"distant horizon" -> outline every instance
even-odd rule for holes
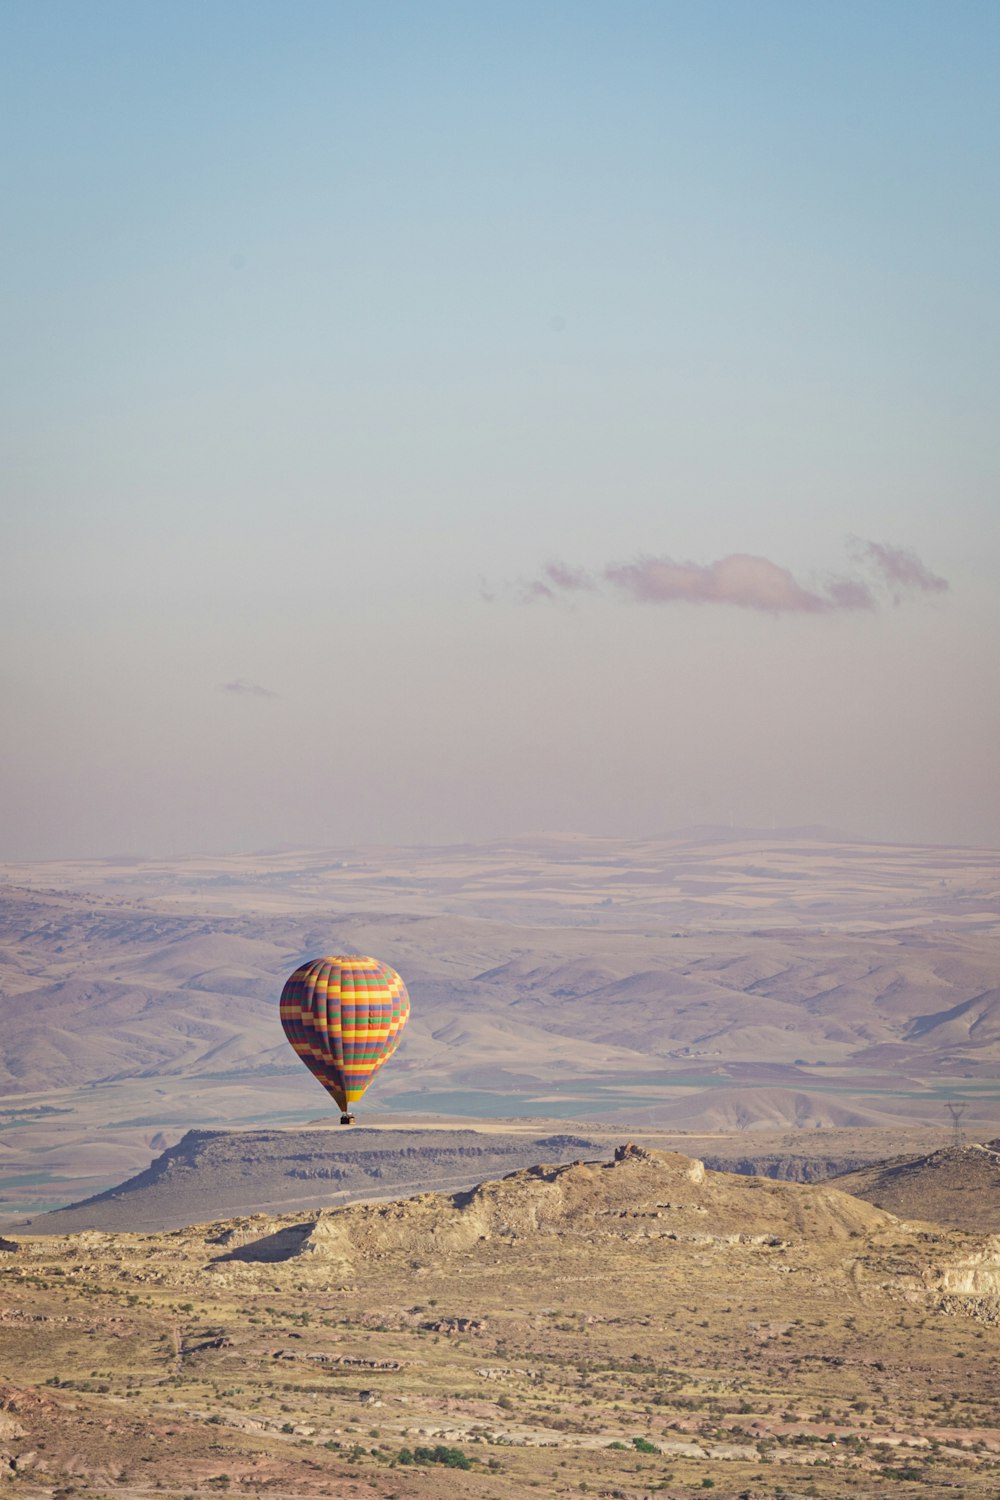
[[[250,848],[192,847],[169,852],[152,850],[119,850],[103,853],[49,855],[30,858],[0,855],[0,869],[8,865],[32,865],[86,863],[122,864],[195,859],[265,859],[297,854],[359,853],[381,850],[403,852],[410,849],[423,851],[486,847],[551,839],[583,840],[613,844],[659,843],[685,839],[724,843],[728,838],[736,842],[771,839],[777,841],[811,840],[833,844],[855,844],[887,847],[997,851],[1000,844],[879,837],[815,824],[768,827],[713,824],[690,824],[646,834],[595,833],[582,829],[541,828],[474,840],[425,840],[391,843],[384,841],[360,842],[291,843]]]

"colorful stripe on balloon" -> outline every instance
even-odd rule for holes
[[[281,994],[280,1015],[285,1034],[298,1055],[344,1111],[361,1097],[377,1071],[396,1049],[409,1014],[409,997],[404,982],[391,967],[371,957],[341,955],[319,958],[302,965],[287,981]]]

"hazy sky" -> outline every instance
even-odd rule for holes
[[[243,0],[7,0],[0,12],[3,232],[0,857],[243,849],[294,843],[452,841],[548,828],[645,835],[692,822],[825,823],[892,839],[1000,843],[998,283],[1000,279],[1000,9],[994,0],[660,0],[656,3]]]

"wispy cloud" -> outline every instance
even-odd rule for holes
[[[871,567],[890,591],[895,604],[901,603],[902,594],[909,588],[923,593],[944,592],[949,589],[948,581],[930,571],[912,549],[852,537],[849,547],[851,554],[859,563]]]
[[[854,538],[847,547],[857,571],[844,575],[831,574],[806,586],[788,568],[765,557],[738,552],[705,564],[662,556],[640,555],[630,561],[606,564],[595,573],[558,561],[547,562],[538,576],[514,586],[520,603],[556,602],[571,595],[609,587],[620,598],[637,604],[722,604],[771,614],[876,611],[886,595],[898,605],[906,592],[929,593],[947,591],[948,582],[931,571],[910,548]]]
[[[576,592],[595,591],[599,586],[594,577],[585,570],[573,567],[558,561],[550,561],[542,568],[540,576],[534,579],[520,581],[516,586],[519,603],[530,604],[542,602],[555,602],[560,596]]]
[[[586,570],[574,568],[558,561],[548,562],[543,571],[543,575],[554,588],[568,591],[594,591],[598,586],[594,578]]]
[[[556,591],[542,579],[522,581],[518,586],[519,602],[526,604],[536,603],[542,601],[554,602],[557,597]]]
[[[280,695],[274,690],[245,678],[239,678],[220,685],[220,690],[231,694],[244,695],[271,699],[276,698]]]

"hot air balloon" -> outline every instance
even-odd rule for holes
[[[409,1014],[409,996],[403,980],[393,969],[375,958],[360,956],[327,956],[304,963],[288,979],[281,993],[280,1016],[285,1033],[294,1050],[339,1106],[342,1124],[354,1123],[349,1106],[360,1099],[377,1071],[396,1049]]]

